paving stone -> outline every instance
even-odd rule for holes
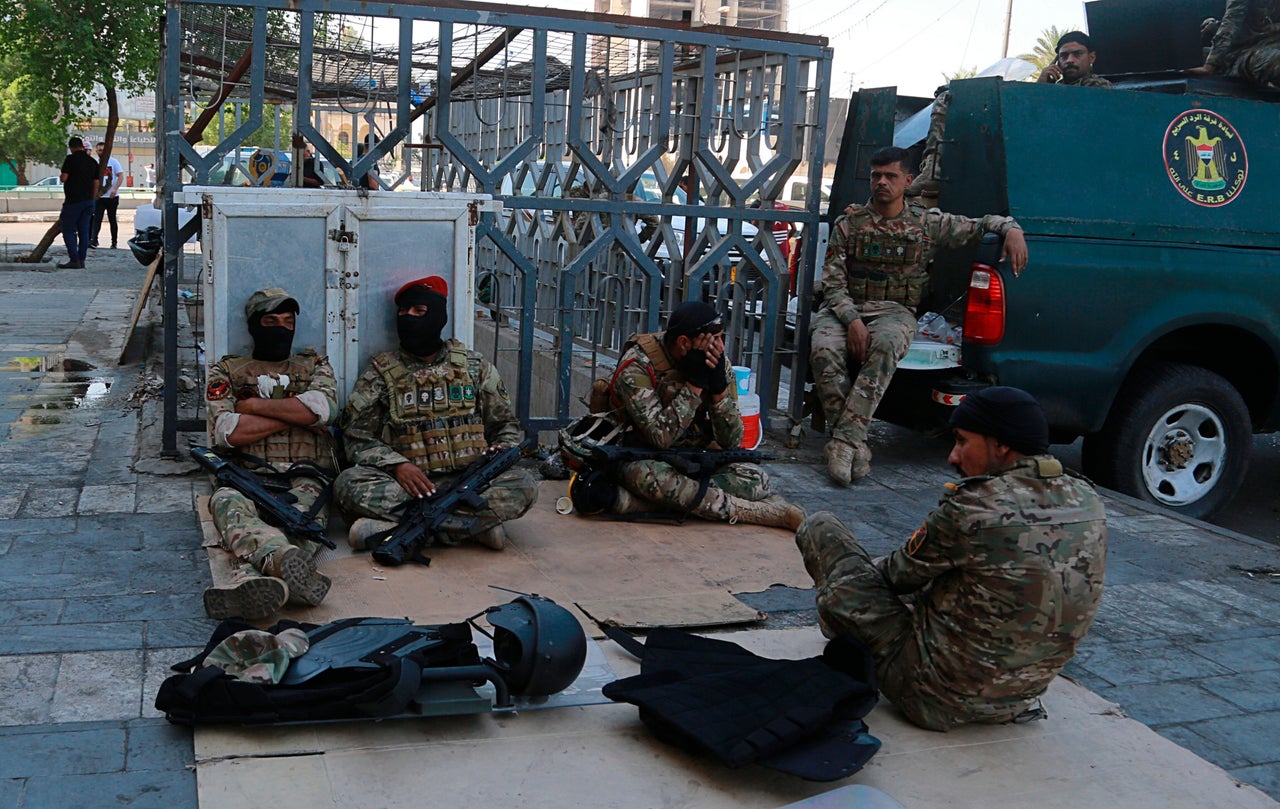
[[[109,485],[86,485],[81,494],[77,510],[79,514],[130,513],[135,512],[135,484],[113,484]]]
[[[1196,644],[1189,647],[1191,651],[1239,673],[1280,669],[1280,634],[1267,637],[1231,640]]]
[[[0,520],[7,520],[16,516],[21,506],[26,494],[27,486],[6,486],[6,490],[0,494]]]
[[[1249,712],[1280,711],[1280,670],[1273,669],[1241,675],[1211,678],[1204,681],[1204,688]],[[1276,760],[1280,760],[1280,748],[1278,748]],[[1279,731],[1276,738],[1280,738]]]
[[[79,495],[79,488],[57,487],[30,487],[23,505],[19,512],[18,517],[45,517],[74,515]]]
[[[59,656],[52,654],[31,654],[29,655],[0,656],[0,726],[37,724],[47,722],[49,715],[59,663]]]
[[[164,680],[176,673],[169,667],[176,663],[190,659],[204,649],[204,642],[197,646],[144,649],[144,672],[142,684],[142,702],[141,717],[146,718],[162,717],[163,713],[155,708],[155,699],[160,687]],[[206,633],[205,641],[213,630],[211,626]]]
[[[201,592],[194,592],[189,589],[181,592],[160,591],[152,592],[134,592],[122,595],[67,599],[61,618],[61,623],[100,622],[105,617],[117,617],[130,620],[154,620],[171,619],[175,616],[202,614],[203,610]],[[0,615],[3,615],[3,602],[0,602]]]
[[[1144,683],[1095,690],[1097,694],[1120,705],[1128,716],[1149,726],[1156,726],[1186,723],[1225,716],[1238,715],[1242,713],[1239,707],[1204,690],[1197,681],[1176,681],[1172,682]]]
[[[130,809],[174,809],[178,807],[196,807],[198,803],[195,773],[184,770],[166,772],[150,771],[113,773],[108,775],[88,776],[65,776],[58,778],[36,777],[27,780],[25,804],[35,807],[89,807],[126,806]]]
[[[50,716],[53,722],[78,722],[133,719],[139,717],[141,708],[139,687],[143,677],[143,653],[137,649],[64,654],[61,661]]]
[[[755,593],[735,593],[736,598],[752,608],[767,613],[813,609],[815,602],[815,589],[802,589],[784,586],[773,586],[763,591]]]
[[[152,476],[144,481],[140,480],[138,485],[136,510],[141,513],[165,513],[172,512],[189,513],[193,511],[195,502],[191,481],[186,479],[170,480],[162,479]]]
[[[48,534],[67,535],[75,530],[75,520],[70,517],[59,517],[55,518],[20,518],[0,520],[0,535],[18,537],[35,534],[41,536]],[[6,479],[0,472],[0,480]]]
[[[56,541],[53,537],[48,537],[49,548],[37,554],[7,554],[0,558],[0,579],[18,579],[25,578],[38,579],[46,574],[56,574],[66,572],[62,569],[68,554]]]
[[[1250,763],[1237,752],[1223,745],[1217,740],[1206,738],[1188,727],[1180,725],[1171,725],[1158,728],[1157,732],[1162,736],[1189,750],[1205,760],[1225,769],[1238,768]]]
[[[7,809],[15,809],[22,806],[26,783],[26,779],[0,779],[0,807]]]
[[[0,779],[37,776],[61,779],[71,775],[121,772],[125,762],[126,734],[122,724],[96,723],[88,727],[77,725],[46,725],[39,728],[0,728]],[[79,802],[62,798],[42,800],[34,800],[28,782],[27,805],[34,807],[93,807],[109,805],[99,797]]]
[[[1117,685],[1125,685],[1218,676],[1231,674],[1230,670],[1211,661],[1189,653],[1186,648],[1159,642],[1140,642],[1136,643],[1108,643],[1093,648],[1087,662],[1082,665],[1084,669]]]
[[[64,599],[36,599],[30,600],[0,601],[0,625],[25,624],[44,624],[57,623],[67,603]]]
[[[162,719],[138,719],[127,724],[128,741],[126,767],[127,771],[175,771],[194,765],[193,733],[191,729],[176,726]]]
[[[91,623],[12,627],[8,632],[0,633],[0,655],[22,655],[46,653],[92,651],[119,649],[141,649],[145,623],[138,621],[107,623]]]
[[[1229,770],[1230,774],[1240,780],[1253,785],[1272,796],[1280,795],[1280,762],[1264,764],[1238,768]]]
[[[1280,712],[1257,713],[1241,717],[1229,717],[1208,720],[1188,725],[1195,732],[1210,739],[1216,740],[1243,757],[1250,764],[1272,764],[1280,762],[1280,746],[1276,742],[1276,729],[1280,720]]]

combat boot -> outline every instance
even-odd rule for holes
[[[350,527],[347,538],[349,546],[356,551],[369,550],[368,541],[374,534],[395,529],[398,523],[367,517],[362,517],[355,520]]]
[[[824,449],[828,473],[832,480],[842,486],[848,486],[852,482],[867,476],[870,472],[871,451],[863,444],[852,444],[840,439],[833,438]]]
[[[273,553],[264,561],[262,569],[264,573],[282,579],[289,588],[288,603],[292,605],[302,605],[315,606],[322,602],[331,586],[331,580],[326,576],[317,572],[314,563],[301,548],[292,546]]]
[[[255,569],[238,569],[231,582],[225,585],[206,588],[203,593],[203,601],[208,617],[219,620],[238,618],[249,620],[259,620],[271,617],[285,605],[289,597],[288,586],[280,579],[261,575]]]
[[[777,494],[763,500],[753,501],[733,496],[728,497],[730,508],[730,524],[740,523],[782,528],[795,531],[808,515],[803,507],[789,502]]]
[[[505,548],[506,536],[505,531],[500,521],[491,527],[469,537],[471,541],[494,550],[502,550]]]

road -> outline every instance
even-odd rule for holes
[[[1274,482],[1280,478],[1280,435],[1264,435],[1255,437],[1253,454],[1245,482],[1235,500],[1210,522],[1220,526],[1280,546],[1280,496]],[[0,223],[0,253],[5,245],[32,244],[38,241],[49,227],[48,222],[19,222],[15,223]],[[1078,469],[1080,465],[1080,441],[1070,446],[1056,446],[1052,449],[1068,466]],[[122,207],[119,212],[121,249],[133,233],[133,210]],[[61,237],[54,242],[54,250],[63,258]]]

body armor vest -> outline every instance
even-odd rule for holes
[[[281,380],[288,377],[288,385],[274,389],[273,398],[291,398],[305,392],[310,385],[319,356],[315,351],[308,349],[281,362],[269,362],[246,357],[231,357],[224,362],[237,400],[259,397],[259,376],[266,375]],[[302,427],[294,427],[238,448],[242,452],[266,460],[278,469],[282,469],[295,462],[312,461],[321,467],[336,472],[337,468],[333,440],[327,429],[321,435]]]
[[[653,382],[655,391],[663,407],[668,406],[684,386],[686,377],[672,365],[663,345],[661,333],[634,334],[624,346],[624,354],[633,346],[639,347],[650,361],[649,377]],[[713,432],[709,410],[704,402],[699,408],[686,430],[673,446],[705,448],[712,439]],[[620,365],[618,371],[625,367]]]
[[[871,301],[894,301],[914,310],[920,302],[927,277],[924,259],[929,239],[918,223],[923,211],[912,204],[908,208],[909,226],[904,230],[897,231],[879,228],[871,217],[850,217],[845,265],[850,297],[859,305]]]
[[[487,448],[483,422],[476,408],[478,364],[474,366],[461,342],[451,339],[445,343],[445,361],[412,372],[401,360],[397,351],[377,355],[372,362],[388,390],[390,444],[393,449],[428,473],[445,473],[463,469]]]

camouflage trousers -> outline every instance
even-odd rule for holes
[[[811,367],[817,394],[833,436],[850,444],[865,445],[868,425],[890,382],[900,360],[905,357],[917,328],[916,319],[905,306],[891,301],[879,301],[862,304],[862,319],[870,333],[866,360],[851,379],[850,367],[852,361],[847,352],[847,327],[829,310],[823,309],[815,316],[811,329]]]
[[[808,572],[815,582],[818,615],[830,636],[850,635],[865,643],[874,657],[879,688],[915,725],[932,730],[944,730],[970,722],[996,723],[1009,721],[1031,703],[1012,709],[1005,707],[992,711],[977,698],[967,701],[952,684],[942,683],[930,662],[930,652],[916,623],[914,609],[893,591],[879,567],[853,537],[851,531],[829,512],[820,512],[809,517],[797,530],[796,541]],[[939,700],[938,694],[951,694],[951,700]],[[977,694],[981,688],[976,684],[970,693]]]
[[[476,516],[476,523],[468,530],[445,530],[433,540],[438,544],[459,545],[465,538],[479,534],[501,523],[516,519],[525,514],[536,501],[538,492],[536,481],[528,470],[512,469],[495,478],[482,495],[486,501],[486,506],[475,511],[462,506],[454,513],[462,518]],[[355,466],[341,472],[334,484],[334,502],[349,523],[360,517],[368,517],[397,522],[400,517],[391,510],[408,500],[408,496],[394,476],[376,467]],[[431,480],[438,487],[446,487],[457,475],[432,475]]]
[[[1225,72],[1227,76],[1242,78],[1260,85],[1273,84],[1280,85],[1280,40],[1271,40],[1257,43],[1233,55],[1231,64]]]
[[[309,557],[314,557],[320,546],[311,540],[289,538],[278,528],[270,525],[261,519],[256,506],[250,499],[233,488],[223,487],[216,490],[210,498],[209,507],[223,546],[241,562],[261,573],[263,562],[273,553],[293,545],[302,548]],[[323,482],[309,478],[295,478],[290,491],[297,499],[294,506],[304,512],[309,511],[326,487]],[[323,506],[314,517],[323,526],[327,521],[327,506]]]
[[[668,462],[656,460],[644,460],[621,464],[618,470],[618,482],[629,492],[651,504],[656,511],[690,514],[709,520],[728,521],[730,517],[729,495],[751,501],[763,500],[772,494],[772,487],[766,471],[757,465],[748,463],[729,464],[712,476],[700,500],[698,496],[701,482],[680,472]]]
[[[916,179],[912,184],[912,189],[926,188],[925,184],[936,184],[940,170],[939,148],[944,134],[947,111],[951,97],[949,90],[943,90],[936,95],[934,102],[924,146]]]

